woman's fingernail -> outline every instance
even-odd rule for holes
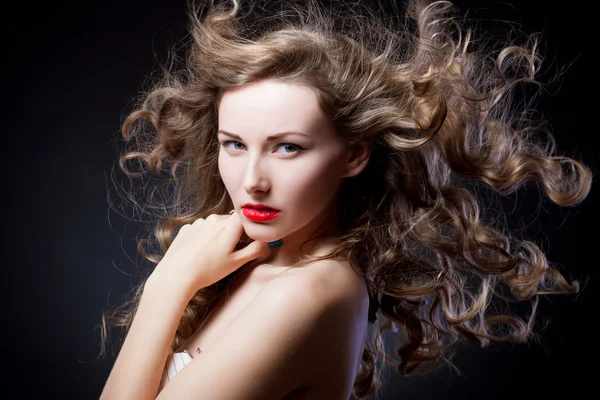
[[[273,249],[282,245],[283,241],[284,240],[280,239],[279,240],[271,242],[268,243],[269,248],[272,249]]]

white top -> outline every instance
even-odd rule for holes
[[[170,380],[174,378],[176,374],[184,368],[193,359],[187,350],[183,352],[177,352],[172,354],[168,356],[163,373],[161,381],[159,390],[162,390]]]

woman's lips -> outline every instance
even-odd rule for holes
[[[268,210],[261,210],[248,207],[243,207],[242,212],[244,216],[253,221],[262,222],[268,221],[273,219],[277,217],[280,213],[280,211]]]

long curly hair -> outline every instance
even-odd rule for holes
[[[234,207],[218,172],[217,116],[220,98],[225,91],[265,79],[305,84],[317,90],[319,105],[334,125],[338,135],[349,143],[367,141],[373,144],[369,163],[362,173],[343,182],[339,199],[341,232],[336,250],[317,260],[344,254],[356,260],[355,272],[365,279],[370,294],[369,323],[374,329],[366,344],[352,393],[359,399],[377,392],[382,383],[378,360],[384,360],[402,374],[411,374],[421,363],[447,360],[453,345],[461,337],[482,345],[495,341],[525,341],[533,335],[538,295],[577,292],[578,284],[565,279],[533,241],[516,238],[485,209],[477,194],[486,187],[495,195],[509,195],[528,182],[537,183],[554,203],[568,207],[582,202],[591,188],[592,170],[576,160],[557,153],[554,138],[533,122],[530,104],[515,99],[515,87],[543,87],[536,78],[541,61],[534,36],[518,44],[506,41],[499,46],[474,36],[449,1],[409,2],[403,18],[391,19],[376,10],[349,1],[329,1],[329,9],[316,1],[194,2],[188,7],[190,33],[186,56],[178,58],[175,53],[159,79],[145,93],[121,126],[125,145],[119,167],[132,180],[141,178],[144,201],[131,200],[138,210],[157,218],[151,236],[138,241],[138,253],[155,265],[175,238],[178,227],[214,213],[225,214]],[[171,346],[174,352],[198,329],[211,305],[224,288],[229,277],[197,292],[184,311]],[[138,306],[144,278],[123,305],[102,315],[102,354],[106,351],[108,325],[129,328]],[[401,342],[393,359],[384,351],[383,333],[390,329]],[[510,299],[532,303],[525,315],[516,315],[499,307]],[[297,264],[313,259],[306,254]]]

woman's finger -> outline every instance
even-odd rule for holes
[[[241,221],[239,215],[238,215],[234,213],[230,213],[227,217],[228,218],[227,222],[229,227],[230,227],[235,231],[240,233],[238,234],[241,234],[240,230],[244,228]]]
[[[191,228],[192,224],[190,223],[182,225],[179,229],[179,232],[182,232],[187,230]]]

